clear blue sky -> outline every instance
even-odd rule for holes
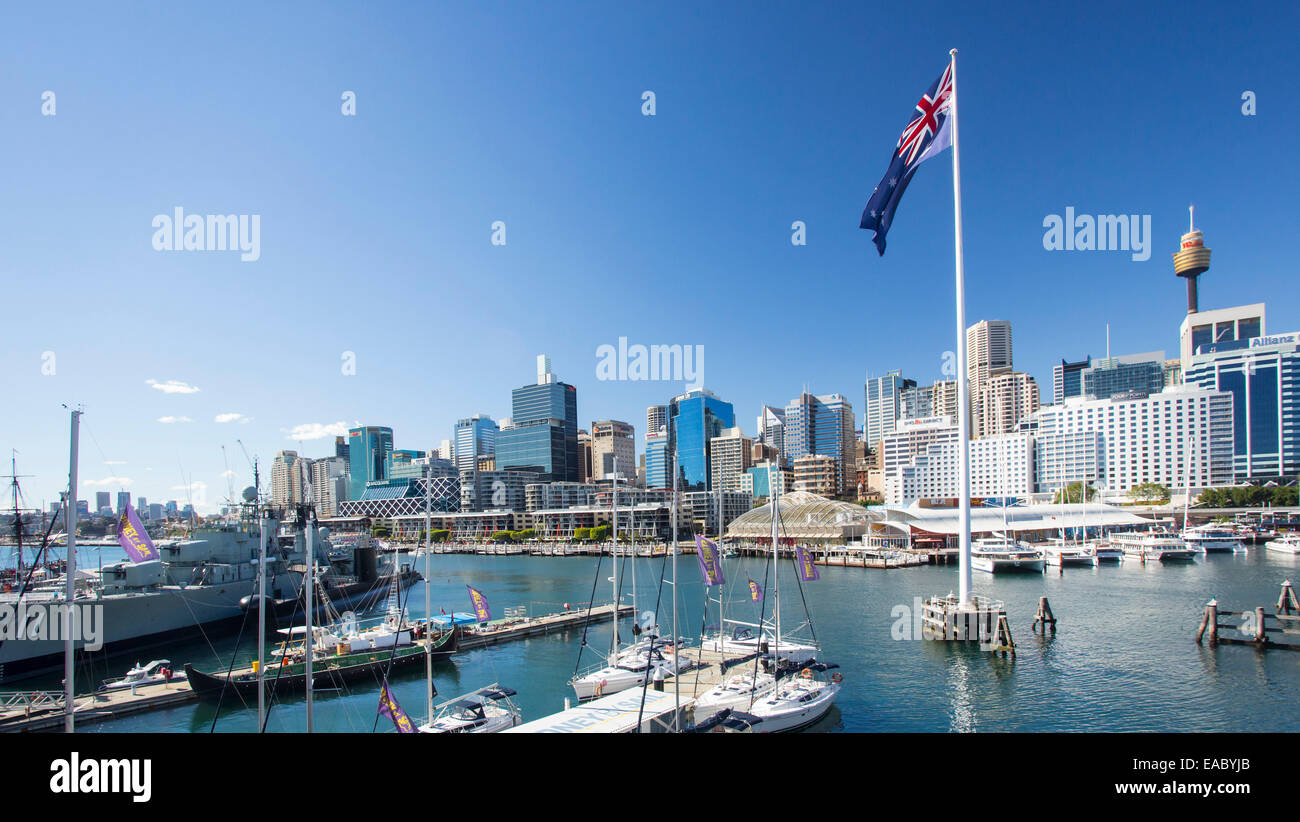
[[[280,448],[328,454],[333,438],[295,442],[297,425],[389,424],[399,448],[435,447],[461,415],[508,416],[510,389],[533,381],[535,354],[550,353],[558,377],[578,386],[580,423],[613,416],[634,423],[641,442],[645,406],[681,391],[680,382],[597,382],[595,349],[618,342],[704,345],[706,386],[733,403],[748,434],[760,404],[784,405],[802,389],[846,394],[861,414],[863,376],[896,368],[923,383],[939,377],[942,351],[955,348],[950,157],[923,165],[900,207],[883,259],[857,221],[915,102],[958,47],[969,318],[1013,322],[1016,366],[1033,374],[1049,395],[1052,363],[1103,352],[1108,322],[1115,353],[1175,348],[1186,296],[1169,262],[1193,202],[1215,260],[1201,284],[1202,307],[1267,300],[1271,331],[1300,328],[1293,264],[1297,116],[1294,62],[1295,6],[1188,3],[1142,11],[1127,3],[961,10],[930,4],[662,3],[240,4],[40,5],[8,10],[0,35],[2,322],[4,457],[16,447],[30,504],[55,499],[67,471],[67,403],[86,403],[82,494],[127,487],[136,497],[186,500],[182,478],[207,485],[208,510],[227,494],[221,446],[226,445],[236,490],[251,479],[236,436],[267,465]],[[1150,213],[1154,235],[1147,263],[1123,253],[1044,251],[1042,220],[1070,206],[1082,213]],[[260,214],[261,260],[241,263],[237,253],[154,251],[152,219],[179,206],[195,214]],[[196,393],[164,393],[145,381],[196,385]],[[807,223],[807,246],[790,245],[792,221]],[[357,93],[356,117],[339,113],[344,90]],[[642,91],[656,93],[657,116],[641,116]],[[1257,116],[1242,116],[1242,91],[1257,93]],[[507,246],[490,244],[494,220],[507,223]],[[341,375],[341,352],[356,352],[357,375]],[[41,116],[42,91],[56,92],[56,116]],[[44,351],[55,352],[56,374],[41,373]],[[251,422],[216,423],[217,414],[241,414]]]

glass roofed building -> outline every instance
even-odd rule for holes
[[[808,492],[794,491],[779,497],[780,520],[778,533],[782,540],[793,540],[805,543],[840,543],[861,538],[868,530],[872,523],[882,518],[882,514],[852,503],[834,500]],[[771,505],[763,505],[753,509],[731,522],[727,529],[727,538],[762,541],[771,539]]]

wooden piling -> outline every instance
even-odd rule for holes
[[[1196,641],[1200,644],[1207,633],[1210,644],[1216,644],[1218,640],[1217,630],[1218,624],[1218,613],[1217,600],[1212,599],[1206,606],[1202,621],[1196,636]]]
[[[1289,579],[1282,583],[1281,591],[1277,605],[1277,610],[1279,615],[1293,615],[1300,614],[1300,603]]]
[[[992,652],[996,654],[1001,653],[1002,657],[1015,657],[1015,644],[1012,637],[1008,620],[1005,613],[999,615]]]
[[[1038,608],[1033,623],[1033,630],[1038,633],[1040,630],[1045,637],[1049,624],[1053,635],[1055,634],[1057,621],[1050,607],[1047,597],[1040,597]]]

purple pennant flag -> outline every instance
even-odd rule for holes
[[[477,619],[479,623],[485,623],[491,620],[491,614],[489,605],[487,599],[481,592],[474,588],[467,585],[467,587]]]
[[[763,601],[763,592],[761,587],[754,581],[750,578],[748,582],[751,600],[754,601],[759,602]]]
[[[803,547],[800,546],[796,548],[796,554],[799,576],[802,581],[814,581],[819,579],[819,572],[813,561],[812,554]]]
[[[697,554],[706,585],[710,587],[720,585],[724,583],[719,557],[718,547],[716,543],[696,535]]]
[[[409,717],[400,706],[396,699],[392,696],[385,678],[382,687],[378,712],[391,720],[399,733],[416,733],[414,726]]]
[[[117,529],[117,537],[118,541],[133,562],[137,563],[159,559],[159,554],[144,528],[136,512],[128,501],[119,519]]]

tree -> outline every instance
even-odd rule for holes
[[[1055,494],[1053,498],[1053,504],[1060,504],[1063,502],[1072,504],[1081,502],[1085,498],[1082,483],[1078,482],[1074,482],[1069,484],[1063,489],[1059,489]],[[1090,485],[1086,488],[1086,499],[1090,501],[1095,499],[1097,494],[1096,488]]]
[[[1155,503],[1167,503],[1171,497],[1171,492],[1167,487],[1153,482],[1144,482],[1133,486],[1128,490],[1127,495],[1136,502]]]
[[[385,523],[376,523],[371,528],[371,535],[377,538],[386,538],[391,536],[391,529],[389,525]]]
[[[497,542],[513,542],[513,532],[506,530],[500,530],[502,531],[497,531],[491,534],[492,541]]]
[[[587,527],[579,527],[575,529],[573,537],[575,541],[582,542],[589,540],[591,537],[591,533],[592,529]]]

